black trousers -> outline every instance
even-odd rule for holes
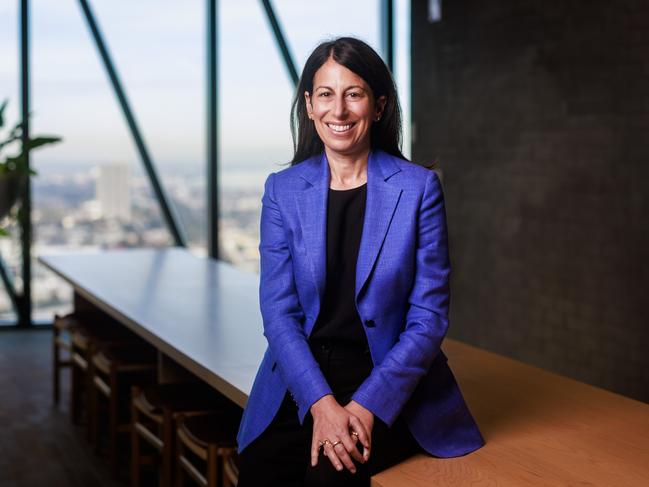
[[[262,487],[369,486],[371,476],[405,459],[421,450],[401,417],[390,427],[375,417],[372,435],[372,451],[369,461],[364,464],[356,463],[356,473],[352,474],[345,468],[340,472],[335,469],[327,457],[321,451],[316,468],[310,466],[310,453],[313,423],[311,415],[307,414],[303,426],[299,424],[296,405],[287,393],[279,410],[269,427],[241,453],[238,487]],[[314,356],[334,393],[334,397],[343,406],[347,404],[358,387],[369,374],[373,366],[369,350],[356,347],[318,343],[311,346]]]

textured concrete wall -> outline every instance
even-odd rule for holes
[[[452,322],[450,336],[649,403],[649,1],[483,1],[451,0],[442,2],[442,21],[431,24],[427,18],[428,1],[412,0],[413,160],[422,164],[439,158],[445,186],[453,268],[452,283]]]

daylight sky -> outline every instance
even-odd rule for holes
[[[200,168],[205,162],[205,0],[89,0],[93,9],[153,158],[161,168],[180,165]],[[35,154],[34,161],[39,171],[49,164],[95,164],[107,162],[125,162],[138,164],[138,156],[76,0],[32,0],[32,123],[34,133],[53,133],[64,137],[64,143]],[[260,3],[256,0],[221,0],[219,13],[220,71],[220,126],[221,162],[224,168],[254,169],[267,168],[291,158],[292,146],[288,121],[292,88]],[[362,1],[336,0],[274,0],[274,5],[299,70],[314,47],[324,39],[345,34],[361,38],[378,50],[380,33],[379,0]],[[18,80],[18,0],[2,0],[0,4],[0,99],[10,98],[9,119],[15,122],[19,101]],[[398,0],[397,5],[397,81],[402,97],[407,93],[409,40],[407,0]]]

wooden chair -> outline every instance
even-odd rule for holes
[[[186,474],[199,485],[205,487],[223,487],[227,479],[224,474],[224,465],[230,463],[227,458],[236,455],[236,437],[239,421],[220,413],[188,416],[180,415],[177,428],[177,461],[176,486],[181,487],[185,485],[185,478]],[[204,474],[200,468],[195,466],[191,459],[190,452],[205,463]]]
[[[238,410],[236,406],[209,386],[201,382],[150,385],[144,388],[136,386],[132,387],[131,434],[131,487],[140,487],[140,469],[143,464],[157,464],[160,468],[160,486],[169,487],[173,485],[175,450],[175,431],[177,419],[180,414],[187,416],[214,411],[220,411],[233,417]],[[142,440],[154,448],[158,453],[152,457],[142,455],[141,446]]]
[[[88,323],[86,323],[80,326],[80,321],[77,326],[71,329],[71,343],[70,356],[71,368],[70,411],[71,419],[74,424],[79,424],[84,416],[89,426],[89,406],[88,395],[90,388],[89,362],[91,345],[91,340]],[[90,434],[90,428],[87,428],[88,438]]]
[[[235,450],[231,455],[227,456],[226,460],[224,464],[224,472],[226,481],[226,485],[229,484],[229,486],[236,487],[238,483],[239,473],[239,457]]]
[[[125,329],[122,325],[111,321],[97,313],[74,313],[77,319],[76,326],[71,328],[70,353],[70,359],[72,371],[71,378],[71,386],[70,413],[73,424],[79,424],[85,418],[87,429],[87,436],[90,441],[92,437],[92,422],[91,418],[92,412],[90,397],[92,389],[93,366],[91,358],[95,350],[104,347],[110,347],[127,346],[138,342],[138,338],[131,332]]]
[[[146,345],[137,345],[100,347],[92,354],[92,385],[90,393],[92,439],[97,453],[101,451],[101,420],[100,411],[103,397],[107,406],[108,426],[108,442],[109,458],[114,479],[119,477],[118,446],[119,435],[130,433],[130,388],[134,385],[146,385],[154,382],[157,368],[157,357],[155,349]]]
[[[72,363],[71,355],[72,353],[72,340],[71,336],[74,329],[80,325],[78,318],[73,312],[63,316],[55,314],[53,322],[53,364],[52,368],[53,374],[53,402],[56,407],[60,402],[60,373],[61,369],[71,367]],[[67,355],[67,358],[62,358],[62,352]]]

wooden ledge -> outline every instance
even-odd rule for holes
[[[372,487],[466,486],[471,485],[513,486],[581,485],[615,487],[649,485],[649,405],[518,361],[452,340],[446,339],[443,347],[461,389],[486,441],[485,447],[462,457],[444,459],[418,455],[372,478]]]

